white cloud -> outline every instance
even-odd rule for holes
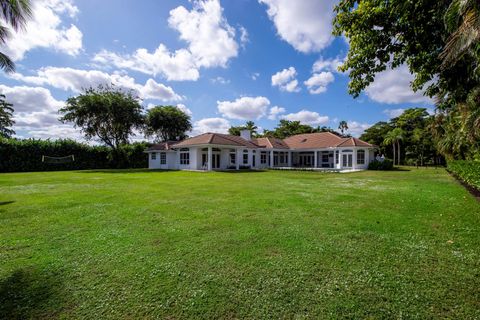
[[[222,84],[229,84],[230,82],[231,81],[220,76],[219,76],[215,78],[210,79],[212,80],[210,81],[215,84],[217,83]]]
[[[51,94],[49,90],[45,88],[39,87],[18,86],[10,87],[4,85],[0,85],[0,93],[5,95],[7,101],[13,104],[14,114],[21,113],[44,112],[56,111],[64,105],[64,102],[56,100]]]
[[[410,84],[414,77],[409,71],[407,65],[403,65],[395,69],[388,69],[376,75],[375,80],[365,91],[366,95],[371,99],[377,102],[391,104],[410,103],[433,104],[433,101],[428,97],[423,95],[423,92],[419,91],[415,92],[411,89]]]
[[[179,109],[191,117],[193,114],[191,110],[183,104],[178,104],[177,107]]]
[[[332,72],[319,72],[321,73],[316,73],[311,76],[308,80],[304,82],[308,89],[311,94],[319,94],[325,92],[326,92],[328,84],[329,84],[335,80],[335,78]]]
[[[229,121],[225,119],[221,118],[206,118],[195,122],[193,126],[192,135],[196,135],[208,132],[219,133],[227,133],[231,125]]]
[[[327,71],[332,72],[339,73],[338,68],[338,67],[342,65],[344,61],[344,59],[337,58],[331,59],[325,59],[321,57],[314,64],[312,68],[313,73],[314,72],[320,72]]]
[[[17,80],[36,85],[47,85],[64,90],[70,90],[77,93],[86,88],[112,84],[125,89],[134,90],[142,99],[152,99],[164,101],[179,101],[183,99],[172,88],[159,83],[152,79],[148,79],[144,85],[136,83],[135,79],[126,75],[116,74],[110,74],[96,70],[82,70],[70,68],[46,67],[37,71],[37,76],[27,76],[17,73],[10,76]]]
[[[257,80],[260,75],[260,73],[256,72],[251,75],[251,79],[255,81],[256,80]]]
[[[267,109],[270,104],[270,102],[267,98],[260,96],[256,97],[245,97],[239,98],[234,101],[217,101],[217,106],[220,113],[224,116],[231,119],[248,120],[259,119],[266,115]]]
[[[292,121],[299,121],[304,124],[315,126],[324,124],[328,122],[330,117],[326,116],[321,116],[319,113],[311,111],[306,110],[302,110],[296,113],[292,113],[279,117],[282,119],[284,119]]]
[[[381,112],[385,114],[390,118],[395,118],[401,115],[401,114],[406,110],[402,108],[399,108],[395,109],[386,109]]]
[[[360,136],[365,130],[372,126],[371,124],[365,123],[360,123],[356,121],[347,121],[348,125],[348,129],[349,128],[347,132],[356,137]]]
[[[249,41],[249,34],[246,28],[242,26],[239,27],[240,35],[240,40],[242,47],[246,47],[245,46]]]
[[[332,42],[332,26],[333,10],[336,0],[304,0],[300,1],[284,0],[259,0],[259,2],[268,5],[267,12],[270,18],[274,23],[280,37],[291,45],[297,50],[305,53],[312,52],[317,52],[327,47]]]
[[[199,79],[199,68],[225,67],[230,59],[238,55],[238,45],[235,40],[235,29],[231,27],[223,16],[223,10],[218,0],[194,1],[192,10],[188,11],[185,7],[180,6],[170,11],[168,22],[170,27],[178,31],[181,39],[187,43],[188,47],[171,52],[164,44],[160,44],[156,50],[152,53],[143,48],[138,49],[131,55],[122,55],[104,50],[94,56],[93,61],[99,63],[137,71],[155,76],[160,74],[169,80],[183,81],[188,80],[194,81]]]
[[[287,69],[282,69],[284,70],[278,72],[271,77],[271,82],[272,86],[278,86],[282,91],[293,92],[299,92],[301,88],[298,88],[298,81],[294,78],[296,78],[297,72],[295,68],[294,67],[290,67]]]
[[[12,38],[7,41],[7,45],[0,50],[8,55],[15,61],[22,60],[27,52],[35,48],[52,48],[57,51],[71,55],[78,55],[82,49],[82,40],[83,34],[75,25],[65,26],[62,22],[62,18],[66,15],[73,17],[78,13],[78,9],[71,0],[39,0],[32,3],[33,18],[28,22],[24,31],[15,32],[11,29]]]
[[[282,107],[275,106],[271,108],[270,109],[268,117],[269,120],[276,120],[278,116],[286,111],[286,109]]]

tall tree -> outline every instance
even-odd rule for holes
[[[393,145],[394,164],[400,165],[401,159],[400,140],[401,142],[404,138],[404,134],[403,130],[399,128],[396,128],[389,132],[388,132],[385,138],[384,143],[388,145]],[[398,158],[396,160],[396,156],[397,154]]]
[[[187,136],[187,132],[192,129],[191,119],[190,116],[175,106],[156,106],[148,111],[145,120],[145,132],[147,136],[155,136],[157,141],[177,141],[185,139]]]
[[[298,134],[311,133],[318,131],[316,129],[308,125],[303,124],[299,121],[291,121],[283,119],[279,121],[279,125],[272,131],[267,131],[263,134],[266,136],[270,136],[282,139],[291,136]]]
[[[258,136],[258,128],[253,121],[248,121],[242,126],[233,126],[229,128],[228,132],[232,135],[240,136],[240,134],[241,130],[245,130],[246,129],[251,131],[252,136]]]
[[[15,134],[14,130],[11,129],[15,122],[12,118],[13,112],[12,104],[7,102],[6,99],[5,95],[1,94],[0,95],[0,137],[10,138],[13,134]]]
[[[141,129],[143,125],[142,107],[139,102],[138,98],[133,95],[132,92],[127,92],[113,86],[100,86],[97,88],[91,88],[86,90],[78,96],[67,99],[65,107],[59,110],[62,115],[60,119],[63,123],[71,122],[76,127],[80,128],[88,140],[96,138],[106,145],[115,150],[121,145],[129,142],[129,138],[133,133],[134,129]]]
[[[11,34],[8,27],[11,27],[13,30],[18,31],[25,28],[26,22],[31,18],[32,14],[30,0],[0,0],[0,45],[5,46],[7,41],[10,37]],[[15,64],[6,54],[0,51],[0,68],[9,73],[15,71]]]
[[[349,129],[348,127],[348,123],[346,121],[342,120],[343,121],[340,121],[338,128],[340,130],[342,135],[344,135],[345,132]]]

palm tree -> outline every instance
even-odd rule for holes
[[[449,65],[453,65],[463,56],[468,53],[474,55],[475,48],[480,40],[480,5],[478,0],[453,0],[448,9],[445,15],[445,22],[447,30],[451,32],[446,45],[443,51],[440,55],[442,62],[442,67],[448,67]]]
[[[249,130],[253,136],[257,135],[257,132],[258,128],[253,121],[247,121],[243,127],[245,129]]]
[[[5,45],[10,36],[10,32],[8,26],[10,26],[13,30],[18,31],[25,28],[27,20],[32,17],[31,5],[30,0],[0,0],[0,23],[0,45]],[[15,71],[15,64],[7,55],[0,51],[0,68],[9,73]]]
[[[403,130],[399,128],[395,128],[387,133],[384,140],[384,145],[392,145],[393,149],[393,158],[394,166],[396,161],[397,161],[396,165],[400,165],[401,154],[400,145],[400,141],[404,139],[404,134]],[[398,150],[398,161],[396,155],[396,154],[396,150]]]
[[[344,132],[348,130],[348,125],[346,121],[342,120],[343,121],[340,121],[338,128],[341,132],[343,136]]]

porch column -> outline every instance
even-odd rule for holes
[[[270,152],[270,167],[272,167],[273,169],[274,165],[274,152],[272,149]]]
[[[314,154],[314,168],[317,168],[318,166],[318,151],[315,151]]]
[[[290,151],[288,151],[287,155],[288,159],[287,157],[287,163],[288,167],[292,167],[292,152]]]
[[[207,170],[210,171],[212,170],[212,148],[210,145],[208,148],[208,153],[207,166]]]
[[[236,152],[235,160],[236,164],[236,170],[239,170],[240,164],[240,154],[239,150],[241,149],[236,149],[235,153]]]
[[[355,170],[357,166],[357,151],[358,151],[357,149],[353,149],[353,155],[352,164],[352,168]]]
[[[336,157],[336,151],[334,148],[333,153],[333,167],[335,168],[337,167],[336,160],[337,160]]]
[[[340,148],[339,153],[339,162],[338,169],[342,169],[343,167],[343,160],[342,151]]]

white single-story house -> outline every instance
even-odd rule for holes
[[[216,133],[207,133],[176,142],[166,142],[154,145],[147,150],[150,169],[195,170],[226,170],[278,168],[304,168],[332,170],[357,170],[366,169],[369,163],[374,160],[374,154],[375,146],[356,138],[344,138],[328,132],[301,134],[282,139],[272,138],[252,138],[250,131],[243,129],[240,136]]]

